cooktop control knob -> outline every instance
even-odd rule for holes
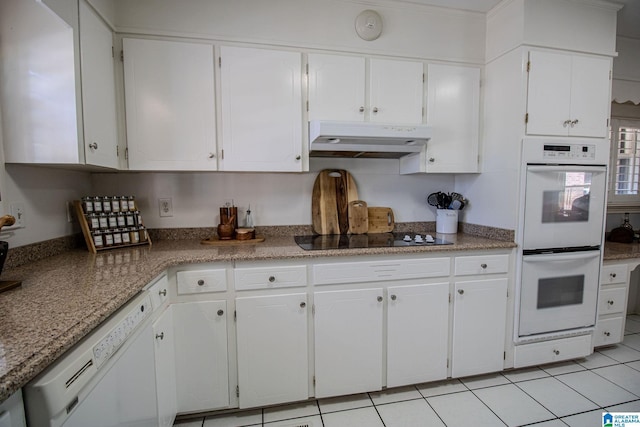
[[[408,242],[412,240],[410,236],[409,235],[405,235],[403,239],[403,241],[404,241]]]
[[[418,234],[419,235],[416,235],[414,239],[416,243],[422,243],[423,241],[423,240],[422,236]]]
[[[434,241],[434,240],[433,236],[432,236],[428,234],[425,237],[426,242],[429,243],[433,243]]]

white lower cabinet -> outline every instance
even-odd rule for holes
[[[447,377],[449,294],[449,283],[437,283],[433,284],[398,286],[388,287],[387,330],[387,387],[391,387],[443,379]]]
[[[600,278],[600,288],[598,298],[598,315],[593,336],[593,346],[596,347],[616,344],[623,340],[627,308],[627,298],[629,287],[629,269],[627,263],[605,263],[601,269]]]
[[[503,370],[504,359],[507,304],[507,292],[508,280],[504,278],[495,279],[464,281],[456,282],[454,288],[454,304],[452,350],[452,377],[460,377]]]
[[[383,288],[369,288],[367,289],[314,292],[315,392],[316,398],[343,395],[382,389],[383,307]]]
[[[175,342],[173,324],[173,307],[169,306],[153,324],[155,365],[159,427],[172,427],[177,412],[176,397],[175,349]]]
[[[177,409],[178,413],[185,413],[226,408],[230,405],[229,394],[228,350],[227,337],[227,301],[199,301],[172,304],[173,310],[175,342],[175,358]]]
[[[309,394],[308,333],[307,293],[303,292],[282,295],[246,297],[236,298],[239,404],[241,408],[254,407],[307,399]]]

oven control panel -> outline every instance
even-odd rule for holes
[[[564,160],[596,160],[596,146],[593,144],[544,144],[543,149],[543,158],[545,161]]]

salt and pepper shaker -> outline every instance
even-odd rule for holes
[[[251,213],[250,205],[249,203],[247,210],[246,209],[245,226],[247,228],[252,228],[254,227],[253,220]]]

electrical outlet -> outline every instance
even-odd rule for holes
[[[159,203],[159,216],[162,217],[172,217],[173,215],[172,200],[171,198],[160,198],[158,199]]]
[[[20,228],[26,228],[26,213],[24,203],[20,202],[16,202],[9,205],[11,214],[15,219],[15,227]]]

